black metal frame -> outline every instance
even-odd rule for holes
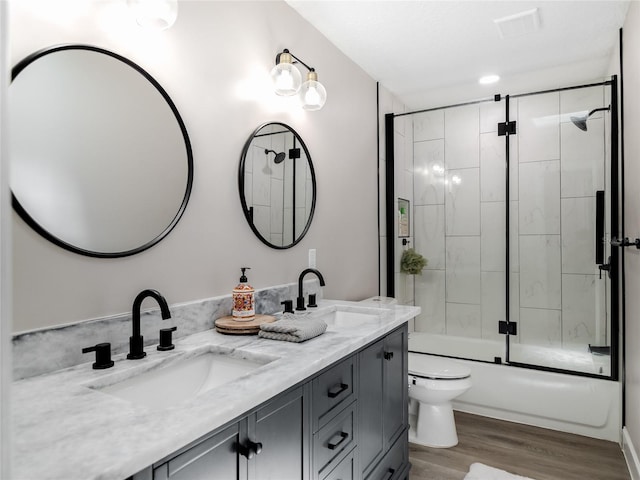
[[[309,66],[303,61],[292,53],[287,49],[286,48],[281,52],[276,55],[276,64],[277,66],[280,62],[280,58],[283,53],[287,53],[299,63],[303,65],[310,72],[315,72],[314,68]]]
[[[394,215],[395,207],[394,168],[395,164],[394,153],[394,114],[385,114],[385,167],[386,199],[385,207],[386,211],[387,263],[387,290],[386,294],[391,297],[395,296],[395,271],[394,264],[395,254]]]
[[[625,207],[624,200],[625,196],[624,173],[625,164],[624,145],[624,88],[623,41],[623,28],[619,28],[619,53],[620,75],[619,86],[620,84],[620,118],[619,133],[621,144],[619,149],[620,171],[620,176],[622,180],[620,187],[620,196],[623,200],[620,205],[621,219],[621,237],[625,238],[624,234],[625,216]],[[619,376],[622,382],[622,425],[626,426],[626,384],[625,380],[626,374],[625,366],[626,358],[626,313],[625,294],[626,290],[625,269],[625,251],[623,247],[621,254],[620,262],[621,280],[621,312],[620,317],[621,321],[620,330],[617,334],[622,337],[621,356],[622,362],[618,357],[617,362],[620,366]]]
[[[317,189],[315,172],[310,154],[306,145],[298,133],[292,128],[285,123],[277,122],[266,122],[255,129],[253,133],[249,136],[242,150],[238,172],[238,188],[242,210],[252,231],[264,244],[272,248],[280,250],[291,248],[300,242],[309,230],[314,215],[317,198]],[[309,217],[302,233],[296,239],[295,234],[295,224],[294,222],[293,242],[289,244],[280,246],[272,244],[265,238],[262,235],[255,226],[252,220],[252,214],[246,202],[245,195],[244,181],[246,157],[254,137],[267,136],[280,133],[289,133],[293,134],[294,142],[294,148],[289,152],[300,148],[295,146],[297,141],[304,151],[308,162],[311,176],[313,194]],[[260,130],[271,125],[277,125],[285,129],[282,131],[260,134]]]
[[[62,248],[71,252],[91,257],[104,258],[119,258],[134,255],[146,250],[158,243],[168,235],[178,223],[185,210],[189,200],[192,189],[194,170],[191,144],[186,127],[173,101],[164,89],[147,71],[131,60],[114,52],[90,45],[82,44],[64,44],[40,50],[24,58],[13,67],[11,77],[12,81],[30,64],[42,57],[56,52],[68,50],[84,50],[91,51],[109,56],[124,63],[138,72],[155,87],[169,106],[175,117],[185,142],[188,169],[186,190],[182,202],[175,216],[166,228],[155,238],[139,247],[129,250],[118,252],[101,252],[84,249],[71,244],[53,235],[44,228],[26,211],[12,191],[12,206],[25,223],[45,239]]]
[[[611,260],[610,307],[611,319],[611,351],[610,364],[611,374],[607,376],[510,361],[510,351],[509,332],[514,330],[508,319],[510,314],[509,289],[509,178],[509,135],[515,133],[515,124],[509,120],[509,99],[597,86],[611,86],[611,189],[610,224],[611,234],[615,235],[620,229],[618,218],[620,175],[624,175],[623,157],[619,157],[618,132],[618,114],[617,75],[606,81],[506,96],[496,95],[492,98],[396,114],[390,113],[385,115],[386,204],[387,218],[386,232],[387,236],[387,296],[395,296],[394,266],[395,250],[393,229],[394,225],[394,203],[395,199],[394,182],[394,118],[455,107],[505,100],[505,121],[502,134],[505,135],[505,177],[506,199],[505,203],[506,217],[506,265],[505,274],[506,278],[505,313],[507,319],[504,323],[503,328],[507,334],[506,343],[506,361],[508,365],[523,368],[616,381],[620,379],[620,359],[619,355],[620,325],[619,311],[620,295],[619,285],[620,271],[624,274],[624,265],[619,258],[624,256],[624,247],[620,256],[617,248],[610,248]],[[463,359],[465,358],[445,355],[436,355],[444,357]],[[465,359],[487,363],[495,363],[467,358]],[[622,213],[622,225],[624,225],[624,208]],[[621,291],[624,296],[624,277]],[[624,323],[624,304],[621,318]],[[621,231],[620,238],[624,238],[624,231]],[[622,341],[624,346],[624,324]],[[620,172],[617,168],[620,161]]]

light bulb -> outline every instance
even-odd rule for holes
[[[321,101],[321,98],[315,85],[310,85],[305,95],[304,101],[306,105],[310,105],[315,106],[319,105]]]
[[[312,111],[321,109],[325,104],[327,96],[326,90],[322,84],[317,81],[317,73],[313,70],[308,73],[306,83],[305,81],[300,90],[300,97],[303,109]]]
[[[275,82],[277,91],[291,91],[291,90],[295,91],[294,84],[294,79],[290,71],[286,69],[282,69],[277,76]]]
[[[302,79],[299,71],[292,63],[292,57],[288,52],[284,52],[280,55],[279,62],[271,71],[271,76],[276,94],[283,96],[289,96],[294,95],[299,91]]]
[[[138,24],[142,27],[157,30],[164,30],[170,28],[175,22],[177,18],[178,8],[178,0],[128,0],[128,4]]]

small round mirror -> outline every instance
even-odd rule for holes
[[[39,51],[14,66],[9,92],[11,183],[14,208],[24,221],[44,237],[59,246],[73,252],[94,257],[121,257],[135,254],[156,244],[169,233],[179,220],[189,200],[193,176],[193,163],[191,147],[185,126],[176,107],[164,89],[141,67],[120,55],[89,45],[63,45]]]
[[[241,204],[245,216],[252,230],[262,242],[273,248],[280,249],[290,248],[299,242],[309,229],[314,213],[316,198],[316,180],[311,157],[305,144],[295,130],[283,123],[271,122],[258,127],[248,139],[243,150],[240,163],[238,180]]]

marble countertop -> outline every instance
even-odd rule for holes
[[[168,352],[158,352],[154,346],[146,348],[147,357],[134,361],[127,360],[124,354],[114,356],[115,366],[105,370],[93,370],[90,362],[44,375],[14,382],[11,394],[13,454],[12,467],[14,480],[79,479],[123,480],[243,414],[408,321],[420,312],[419,307],[391,306],[378,307],[352,302],[322,301],[313,315],[328,313],[337,308],[377,314],[377,320],[364,325],[350,324],[331,325],[323,335],[302,343],[294,343],[262,339],[255,336],[226,336],[210,330],[185,337],[175,342],[176,349]],[[266,358],[274,360],[237,379],[202,393],[184,402],[161,409],[148,408],[99,391],[95,387],[130,378],[143,371],[166,365],[207,350],[224,349],[244,358],[262,361]]]

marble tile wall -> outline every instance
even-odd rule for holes
[[[584,350],[588,344],[603,344],[607,337],[605,282],[598,279],[595,261],[595,192],[608,186],[608,116],[599,112],[589,118],[587,133],[571,124],[570,117],[603,105],[608,98],[602,86],[511,99],[511,120],[517,120],[517,135],[510,136],[509,216],[510,320],[519,322],[519,335],[512,340],[528,344]],[[487,102],[481,104],[437,110],[412,115],[413,147],[413,181],[415,248],[430,261],[424,274],[415,278],[415,303],[423,309],[415,324],[416,331],[499,340],[497,321],[505,319],[506,238],[505,137],[497,137],[497,125],[504,117],[504,102]]]
[[[431,111],[412,116],[413,124],[415,227],[415,248],[428,259],[429,263],[423,275],[416,277],[415,301],[422,309],[421,315],[416,318],[416,330],[420,331],[469,337],[497,339],[497,321],[504,319],[505,275],[505,158],[504,137],[497,137],[497,125],[504,113],[504,102],[488,102],[479,104]]]
[[[604,87],[592,87],[518,98],[518,183],[519,193],[517,209],[518,236],[511,236],[512,249],[517,241],[518,255],[518,289],[512,289],[511,301],[518,300],[520,320],[519,339],[521,343],[585,351],[588,344],[605,344],[607,327],[605,281],[598,278],[595,260],[595,191],[605,189],[606,151],[605,116],[597,113],[588,119],[588,131],[584,132],[573,125],[570,119],[605,104]]]
[[[79,322],[56,327],[20,333],[13,336],[13,363],[15,380],[31,377],[90,361],[92,357],[82,354],[82,348],[105,342],[111,343],[113,354],[126,353],[129,347],[128,341],[132,328],[130,313]],[[218,318],[231,314],[232,307],[231,294],[186,304],[170,305],[172,317],[163,321],[157,308],[141,312],[141,333],[144,337],[146,346],[158,343],[158,329],[178,326],[173,335],[175,339],[214,328],[214,321]],[[282,311],[282,306],[280,302],[297,298],[297,282],[255,290],[256,313],[269,314]],[[304,281],[304,294],[316,293],[318,299],[322,299],[322,290],[316,277]]]

